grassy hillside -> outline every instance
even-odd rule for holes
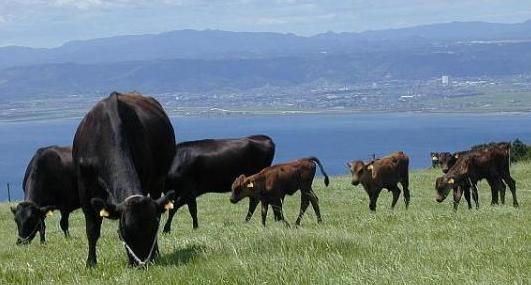
[[[484,182],[480,186],[481,209],[468,211],[462,202],[457,213],[453,211],[450,199],[439,205],[434,200],[434,178],[440,174],[434,169],[411,174],[412,204],[409,210],[405,210],[402,198],[394,212],[389,209],[391,195],[385,191],[380,197],[377,213],[368,212],[368,197],[362,189],[351,186],[347,177],[333,178],[329,188],[324,188],[321,177],[315,180],[316,192],[321,202],[324,224],[317,224],[310,208],[300,228],[286,228],[274,222],[270,210],[267,229],[259,225],[259,210],[249,225],[242,222],[248,201],[232,206],[228,200],[229,196],[212,194],[201,197],[198,202],[200,229],[193,231],[186,207],[179,211],[173,225],[173,234],[160,236],[162,257],[147,270],[127,268],[125,252],[116,234],[117,222],[105,221],[103,234],[98,245],[99,265],[93,270],[85,270],[86,240],[82,213],[78,211],[71,219],[71,239],[65,240],[58,230],[58,212],[48,220],[48,244],[40,245],[37,239],[28,247],[15,247],[15,226],[7,204],[0,205],[0,284],[56,283],[121,284],[201,284],[206,283],[223,284],[376,284],[402,283],[413,284],[531,284],[531,278],[531,176],[531,164],[517,164],[512,167],[513,176],[517,181],[520,209],[511,207],[511,196],[508,191],[508,206],[490,206],[490,192]],[[298,213],[299,193],[285,201],[286,216],[293,223]]]

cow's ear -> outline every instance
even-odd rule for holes
[[[350,170],[352,170],[352,163],[351,162],[347,162],[346,165],[346,167]]]
[[[157,207],[161,213],[165,212],[167,210],[173,209],[174,207],[173,201],[175,196],[175,192],[174,191],[170,191],[167,193],[162,197],[155,201],[157,205]]]
[[[251,179],[246,179],[244,182],[244,186],[249,189],[253,189],[255,186],[254,180],[253,182]]]
[[[108,203],[103,200],[103,199],[97,198],[95,198],[91,199],[91,206],[92,204],[93,209],[97,214],[99,216],[103,218],[116,219],[120,218],[120,213],[119,208],[118,206],[112,203]]]
[[[17,209],[18,208],[13,206],[11,207],[10,208],[10,209],[14,216],[15,214],[16,216]]]
[[[55,206],[44,206],[46,207],[41,207],[40,210],[41,214],[43,218],[46,218],[52,215],[53,215],[53,211],[57,209]]]

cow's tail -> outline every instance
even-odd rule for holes
[[[322,165],[319,159],[313,156],[312,157],[308,157],[307,159],[312,161],[316,163],[319,167],[322,174],[325,178],[324,177],[324,182],[325,186],[328,186],[329,184],[329,178]]]

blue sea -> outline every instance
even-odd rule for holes
[[[326,115],[328,114],[285,115],[186,117],[173,117],[172,121],[178,141],[193,140],[207,138],[228,138],[245,136],[253,134],[266,134],[273,138],[277,146],[275,162],[283,162],[306,156],[313,155],[321,159],[327,172],[333,175],[346,175],[348,171],[345,166],[346,162],[352,160],[369,160],[373,154],[380,156],[399,150],[405,151],[411,158],[410,168],[416,169],[429,167],[431,163],[429,155],[430,151],[454,151],[466,149],[475,144],[493,141],[507,141],[519,138],[525,142],[531,143],[531,114],[439,114],[417,113],[363,113],[356,114]],[[0,200],[7,200],[6,184],[11,183],[12,199],[22,199],[21,181],[27,164],[38,147],[50,145],[70,145],[80,119],[18,122],[0,122]]]

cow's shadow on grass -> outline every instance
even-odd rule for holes
[[[186,247],[177,249],[173,252],[169,254],[162,254],[157,263],[157,264],[162,266],[173,265],[185,265],[192,261],[195,258],[199,256],[204,253],[205,246],[196,244],[188,245]]]

